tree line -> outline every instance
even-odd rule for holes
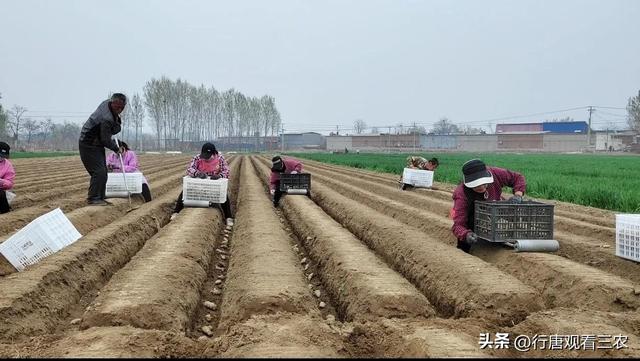
[[[127,106],[121,115],[123,122],[122,129],[118,137],[130,142],[132,146],[161,149],[181,149],[183,143],[196,143],[208,140],[213,141],[222,137],[263,137],[276,135],[281,127],[281,115],[276,107],[274,97],[269,95],[258,97],[248,96],[232,88],[225,91],[219,91],[213,87],[195,86],[180,79],[174,81],[166,77],[152,79],[144,85],[142,95],[136,93],[129,97]],[[28,108],[17,105],[6,111],[0,104],[0,138],[6,140],[19,149],[31,150],[36,143],[40,149],[65,150],[76,149],[81,126],[70,122],[55,123],[50,119],[39,122],[28,117]],[[154,144],[149,144],[149,134],[142,134],[145,122],[151,125],[150,129],[154,136]]]

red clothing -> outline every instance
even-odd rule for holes
[[[487,169],[493,176],[494,182],[488,186],[486,191],[487,197],[485,200],[501,200],[502,186],[508,186],[513,188],[513,192],[519,191],[524,194],[526,186],[525,178],[519,173],[502,168],[492,167],[487,167]],[[465,240],[467,233],[474,231],[469,228],[469,221],[468,219],[469,213],[474,213],[469,209],[472,202],[467,199],[467,194],[465,194],[465,187],[462,182],[454,191],[452,197],[454,202],[454,206],[452,212],[452,216],[454,223],[452,227],[452,231],[458,240]]]
[[[303,166],[301,162],[297,159],[288,157],[289,158],[282,158],[285,166],[285,171],[282,173],[289,174],[293,171],[300,173],[302,172]],[[270,177],[270,190],[275,190],[276,184],[280,178],[280,173],[272,171]]]

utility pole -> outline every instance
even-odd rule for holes
[[[413,151],[415,154],[416,150],[416,135],[417,131],[416,127],[416,123],[414,120],[413,127]]]
[[[588,112],[589,111],[588,130],[588,140],[587,138],[588,145],[591,145],[591,123],[592,113],[596,110],[592,108],[594,107],[593,106],[589,106]]]
[[[281,123],[281,138],[282,136],[281,143],[281,152],[284,153],[285,146],[284,145],[284,123]]]
[[[388,130],[388,143],[387,141],[388,148],[388,152],[391,153],[391,142],[390,138],[391,128],[389,125]]]
[[[336,125],[336,135],[339,135],[339,125]]]

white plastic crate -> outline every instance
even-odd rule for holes
[[[617,256],[635,261],[640,263],[640,214],[616,214],[616,254]]]
[[[194,204],[194,202],[199,202],[208,204],[208,202],[218,203],[222,203],[226,202],[227,198],[228,179],[222,178],[217,180],[194,178],[186,176],[183,179],[183,201],[187,204]]]
[[[37,218],[24,227],[0,245],[0,252],[18,271],[22,271],[26,266],[31,265],[73,243],[79,239],[81,235],[59,208],[58,208]]]
[[[109,198],[124,197],[128,197],[127,190],[132,194],[138,194],[142,193],[143,174],[139,172],[125,173],[127,184],[125,187],[124,178],[122,172],[110,172],[108,175],[105,196]]]
[[[408,168],[404,168],[403,175],[403,183],[412,185],[415,187],[432,187],[434,171],[423,170]]]

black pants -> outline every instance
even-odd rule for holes
[[[79,142],[79,150],[81,159],[84,166],[87,171],[91,176],[87,199],[88,201],[103,200],[105,199],[106,185],[108,177],[107,174],[106,160],[104,147],[90,146]]]
[[[458,240],[457,244],[457,248],[462,250],[467,253],[469,253],[471,248],[471,245],[465,241],[464,240],[462,241]]]
[[[145,202],[149,202],[153,199],[152,198],[149,186],[145,183],[143,183],[142,186],[142,195],[145,201]]]
[[[223,214],[225,218],[233,218],[232,211],[231,213],[230,200],[228,196],[227,199],[224,203],[220,204],[222,209]],[[176,204],[174,209],[174,213],[179,213],[184,207],[183,196],[183,192],[181,192],[177,200],[176,199]]]
[[[11,211],[11,208],[8,202],[5,190],[0,190],[0,214],[7,213]]]

